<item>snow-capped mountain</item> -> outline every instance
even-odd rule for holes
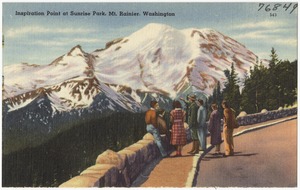
[[[230,68],[231,64],[235,63],[239,76],[243,77],[245,71],[249,70],[250,66],[254,64],[256,60],[256,56],[244,46],[236,41],[218,32],[211,29],[192,29],[178,30],[166,25],[154,24],[149,24],[140,30],[127,37],[113,41],[109,45],[106,49],[93,52],[91,53],[96,57],[95,68],[95,76],[101,81],[108,83],[115,83],[129,86],[146,91],[150,91],[168,95],[174,98],[185,88],[190,85],[202,92],[207,94],[211,94],[216,82],[225,80],[223,71]]]
[[[162,102],[192,92],[199,92],[207,95],[211,94],[218,81],[223,82],[224,78],[223,70],[230,69],[231,64],[234,63],[239,77],[243,77],[245,72],[256,63],[257,56],[240,43],[212,29],[191,29],[178,30],[170,26],[159,24],[149,24],[127,37],[117,39],[107,43],[105,48],[89,53],[84,52],[80,46],[76,46],[64,55],[56,59],[50,65],[43,65],[17,64],[4,67],[4,79],[3,100],[9,112],[25,107],[38,98],[46,96],[50,101],[53,112],[60,111],[69,111],[73,109],[86,108],[97,104],[102,105],[99,96],[103,97],[107,101],[107,109],[116,110],[121,108],[133,112],[138,112],[145,109],[145,102],[149,101],[149,97],[154,98],[160,97]]]

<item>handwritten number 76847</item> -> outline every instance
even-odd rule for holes
[[[292,10],[290,11],[290,15],[298,6],[298,4],[297,3],[292,6],[293,3],[284,3],[286,4],[277,3],[273,5],[271,4],[259,3],[259,7],[258,11],[262,10],[261,9],[265,7],[265,11],[267,12],[272,11],[276,11],[280,9],[281,8],[285,10],[286,11],[291,8]]]

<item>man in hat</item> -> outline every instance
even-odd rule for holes
[[[199,145],[200,147],[198,136],[197,127],[198,129],[197,118],[198,106],[195,101],[196,101],[196,96],[194,95],[190,95],[189,97],[188,95],[189,103],[188,118],[188,122],[189,128],[191,132],[192,143],[192,149],[187,153],[194,154],[195,154],[199,152]]]

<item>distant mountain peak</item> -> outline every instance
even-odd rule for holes
[[[78,45],[74,47],[69,51],[70,52],[66,55],[71,56],[84,56],[86,53],[83,51],[81,46],[79,45]]]
[[[155,30],[168,29],[173,29],[173,27],[169,25],[158,23],[150,23],[146,25],[140,30],[145,30],[149,29],[153,30],[157,29]]]
[[[142,28],[133,33],[128,37],[130,37],[134,38],[140,41],[142,40],[140,39],[160,38],[158,37],[166,35],[168,31],[176,31],[176,29],[171,26],[163,24],[155,23],[152,23],[148,24]]]

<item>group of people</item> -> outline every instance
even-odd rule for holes
[[[220,145],[222,141],[221,134],[221,114],[219,113],[217,104],[212,104],[211,107],[212,111],[207,125],[207,111],[204,105],[204,101],[201,99],[197,99],[195,95],[190,95],[187,100],[180,98],[186,103],[186,112],[182,107],[181,103],[177,100],[173,102],[173,109],[170,113],[170,121],[172,124],[170,139],[170,144],[176,147],[176,156],[182,156],[182,147],[187,144],[187,139],[186,130],[184,125],[186,118],[191,135],[192,143],[192,149],[187,153],[192,154],[196,154],[200,151],[206,151],[206,144],[207,131],[210,131],[211,140],[211,144],[215,146],[215,154],[221,154],[220,149]],[[167,133],[167,128],[166,123],[163,118],[165,111],[158,111],[159,105],[157,101],[151,101],[150,108],[146,113],[145,118],[147,132],[152,134],[163,158],[169,156],[162,143],[160,133]],[[234,154],[233,135],[235,116],[234,110],[229,107],[228,102],[223,101],[222,106],[224,110],[223,118],[224,124],[223,128],[224,138],[225,152],[222,156],[229,156]]]

